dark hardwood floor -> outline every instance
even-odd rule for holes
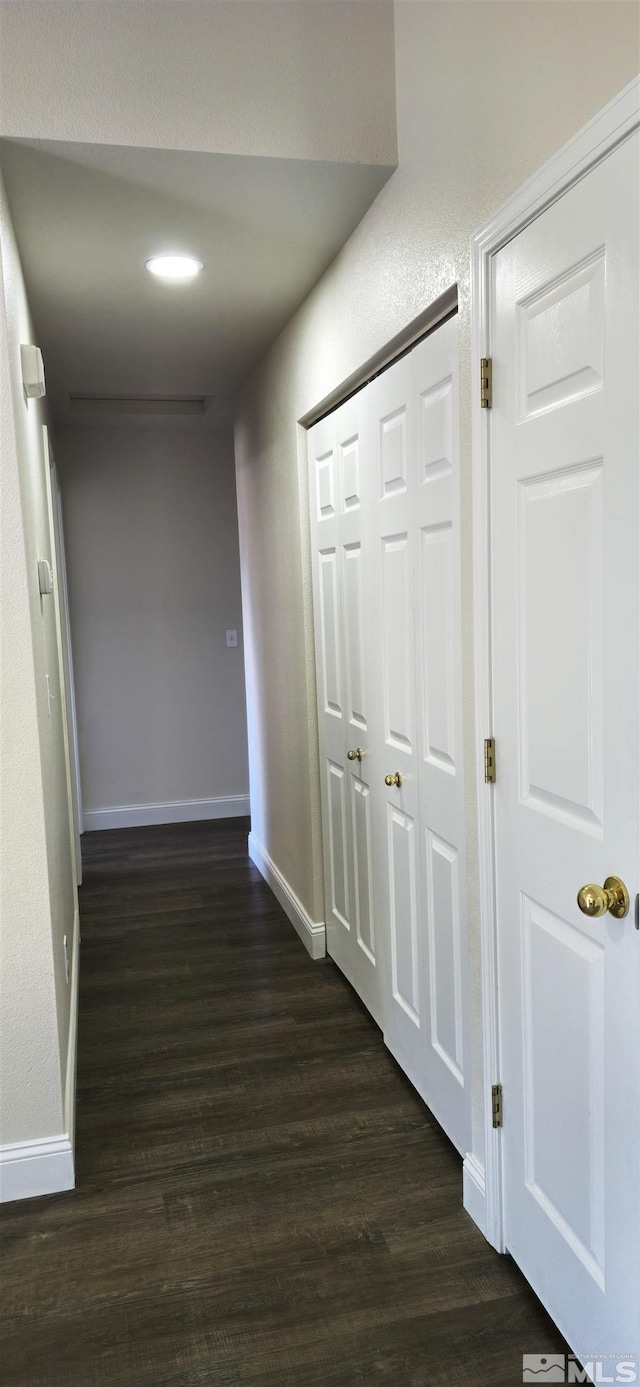
[[[266,885],[246,857],[246,820],[85,834],[85,881],[80,893],[82,930],[75,1192],[3,1207],[3,1323],[0,1344],[0,1380],[4,1387],[209,1387],[242,1384],[252,1387],[514,1387],[522,1381],[521,1354],[564,1350],[564,1342],[511,1261],[494,1253],[461,1207],[461,1161],[385,1049],[379,1032],[330,960],[312,963]]]

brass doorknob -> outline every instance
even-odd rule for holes
[[[363,757],[364,753],[363,749],[359,747],[355,749],[351,749],[347,751],[347,758],[351,761],[358,760],[356,761],[361,761]]]
[[[402,784],[402,776],[400,772],[395,772],[397,773],[385,775],[385,785],[389,787],[396,786],[400,788]]]
[[[605,879],[604,888],[592,883],[586,885],[578,892],[577,902],[582,913],[592,918],[599,918],[609,911],[614,917],[620,919],[625,917],[629,909],[630,901],[627,889],[623,882],[618,877],[612,876]]]

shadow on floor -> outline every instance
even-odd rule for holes
[[[3,1211],[4,1322],[0,1338],[3,1383],[10,1387],[221,1387],[231,1383],[257,1387],[514,1387],[522,1381],[521,1353],[563,1352],[566,1344],[511,1261],[494,1253],[461,1207],[461,1160],[389,1055],[377,1028],[331,961],[311,962],[267,886],[247,857],[245,819],[86,834],[84,853],[75,1192],[6,1206]]]

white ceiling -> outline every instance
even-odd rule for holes
[[[391,167],[38,141],[3,140],[1,161],[38,338],[45,360],[48,396],[57,422],[79,424],[93,421],[69,406],[69,393],[215,396],[205,418],[212,425],[228,414],[230,399],[355,228],[393,171]],[[204,262],[206,270],[193,281],[176,285],[158,280],[144,269],[149,256],[166,251],[189,252]]]

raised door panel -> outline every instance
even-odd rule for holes
[[[319,613],[321,648],[321,686],[325,712],[337,718],[342,716],[341,640],[339,590],[338,555],[335,548],[319,552]]]
[[[456,774],[456,732],[455,645],[457,637],[453,577],[453,527],[450,521],[440,525],[423,528],[420,533],[420,559],[422,642],[422,665],[421,702],[423,722],[422,746],[424,758],[448,774]]]
[[[367,730],[367,703],[364,638],[363,593],[363,558],[362,543],[358,541],[344,546],[343,565],[346,641],[347,697],[347,717],[351,724],[362,731]]]
[[[415,825],[411,816],[392,805],[387,806],[388,859],[393,997],[418,1030],[420,1026],[420,996],[418,970],[418,932],[415,849]]]
[[[361,504],[360,447],[360,440],[357,433],[339,442],[342,510],[345,513],[357,510]]]
[[[334,450],[329,449],[315,459],[315,491],[316,515],[319,522],[332,519],[336,514],[335,503]]]
[[[600,250],[585,263],[573,266],[557,280],[521,300],[518,309],[518,346],[519,418],[522,422],[550,409],[570,403],[604,387],[604,352],[605,260],[604,251]]]
[[[372,859],[371,816],[371,788],[364,781],[354,775],[351,779],[352,791],[352,814],[354,859],[356,933],[358,944],[372,963],[376,962],[376,943]]]
[[[603,836],[603,682],[602,678],[603,626],[603,463],[599,459],[519,483],[519,549],[520,799],[532,809],[559,818],[586,832]]]
[[[379,420],[380,497],[383,500],[407,491],[408,447],[408,428],[407,409],[405,405]]]
[[[525,1180],[530,1193],[601,1290],[605,1280],[604,1212],[604,1123],[605,1101],[604,1074],[604,945],[587,937],[583,931],[524,894],[521,899],[524,1017],[523,1077]],[[567,999],[571,997],[571,1012],[567,1008]]]
[[[419,454],[420,484],[429,483],[451,475],[452,470],[453,440],[453,407],[451,374],[422,390],[419,395],[420,421]]]
[[[459,1085],[463,1087],[463,1043],[464,1027],[463,1004],[463,970],[458,851],[427,828],[425,835],[425,871],[427,886],[427,915],[431,1045]]]
[[[350,859],[346,797],[346,774],[342,766],[328,760],[327,768],[329,827],[330,867],[331,899],[330,903],[333,914],[348,931],[350,928],[350,906],[349,893]]]
[[[406,532],[383,537],[381,554],[383,634],[382,651],[382,681],[384,693],[384,715],[385,737],[388,746],[411,753],[413,749],[413,706],[414,650],[412,575],[409,534]]]

